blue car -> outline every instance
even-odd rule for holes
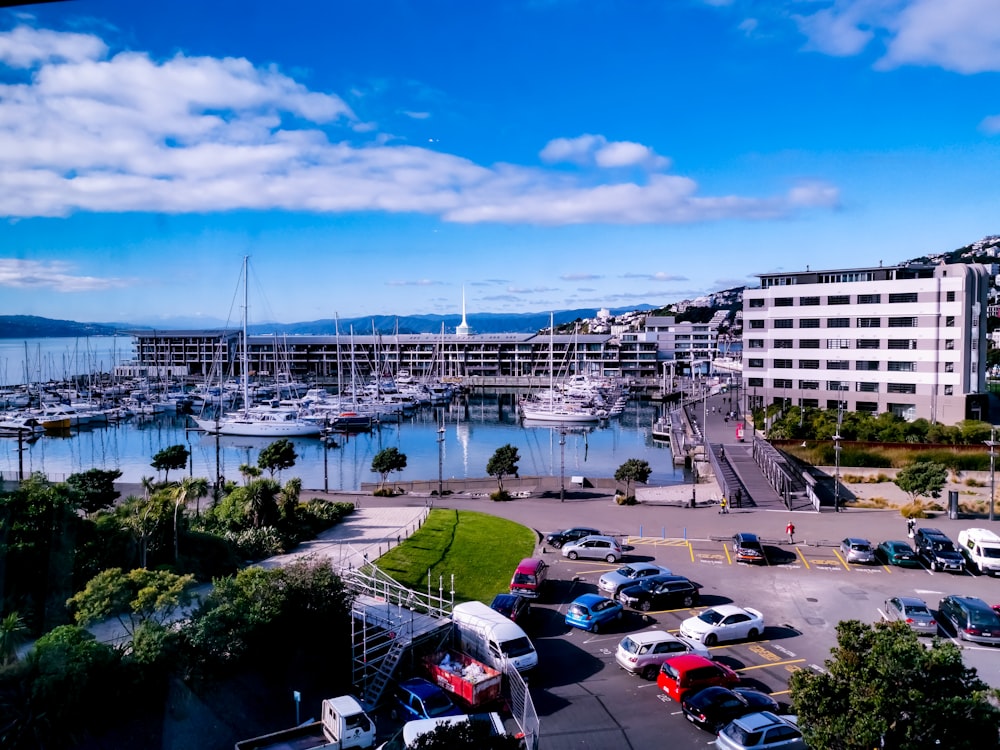
[[[623,607],[620,603],[608,598],[594,594],[586,594],[577,598],[570,604],[565,617],[565,623],[569,626],[596,633],[606,626],[622,617]]]
[[[456,707],[446,692],[436,685],[423,678],[412,678],[399,683],[396,690],[396,705],[392,710],[393,718],[398,718],[404,721],[462,715],[463,711]]]

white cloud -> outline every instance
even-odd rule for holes
[[[445,282],[426,279],[422,279],[418,280],[394,280],[385,282],[387,286],[396,286],[400,287],[405,286],[414,286],[423,287],[444,285]]]
[[[660,172],[670,164],[646,145],[591,134],[551,140],[540,153],[545,163],[568,162],[598,168],[585,178],[566,171],[507,164],[481,165],[459,156],[408,144],[359,121],[344,101],[334,94],[314,92],[274,68],[259,67],[244,59],[177,56],[160,61],[138,52],[109,53],[107,45],[96,37],[19,28],[0,35],[0,63],[31,67],[23,81],[0,84],[0,215],[10,217],[64,216],[77,212],[199,213],[238,210],[280,210],[334,213],[356,211],[424,213],[459,223],[502,222],[553,225],[592,223],[635,224],[778,218],[802,209],[835,205],[836,189],[802,186],[781,197],[700,196],[694,179]],[[602,169],[640,168],[642,179],[612,177]]]
[[[661,282],[688,281],[688,277],[682,275],[670,274],[663,272],[657,272],[653,273],[630,273],[624,274],[622,278],[631,279],[640,279]]]
[[[835,0],[812,14],[793,16],[809,41],[808,47],[831,55],[846,56],[858,54],[877,38],[884,43],[884,53],[875,67],[887,69],[908,65],[935,66],[963,74],[1000,71],[1000,14],[995,0]]]
[[[980,124],[980,130],[990,135],[995,135],[1000,133],[1000,115],[992,115],[983,119]]]
[[[0,287],[45,290],[57,292],[83,292],[96,291],[127,286],[132,283],[124,279],[109,277],[104,278],[88,276],[72,275],[73,266],[63,262],[43,262],[0,258]]]
[[[568,273],[560,276],[559,278],[564,281],[583,281],[598,280],[604,278],[602,275],[589,273]]]

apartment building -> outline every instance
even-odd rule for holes
[[[645,321],[645,332],[656,341],[659,356],[663,364],[674,374],[681,375],[706,367],[718,354],[719,326],[726,316],[726,312],[721,312],[706,323],[696,323],[688,321],[677,322],[674,316],[648,316]]]
[[[976,264],[945,264],[941,263],[758,275],[760,287],[743,291],[743,382],[749,407],[780,403],[808,408],[834,408],[873,413],[891,412],[909,420],[921,418],[950,425],[964,419],[987,419],[986,374],[986,318],[990,280],[987,266]]]

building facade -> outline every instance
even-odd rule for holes
[[[873,413],[891,412],[908,420],[922,418],[950,425],[964,419],[987,419],[986,376],[986,319],[990,281],[987,267],[981,265],[944,263],[758,275],[760,287],[743,291],[743,380],[748,407],[785,404],[811,408],[834,408]]]

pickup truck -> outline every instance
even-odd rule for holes
[[[451,650],[443,650],[423,658],[424,667],[433,682],[462,700],[468,706],[475,707],[496,701],[500,696],[502,676],[500,672],[462,652]]]
[[[352,748],[372,748],[375,742],[375,724],[367,715],[359,702],[353,696],[342,696],[322,701],[322,719],[262,736],[236,742],[235,750],[285,750],[290,747],[299,750],[348,750]]]

